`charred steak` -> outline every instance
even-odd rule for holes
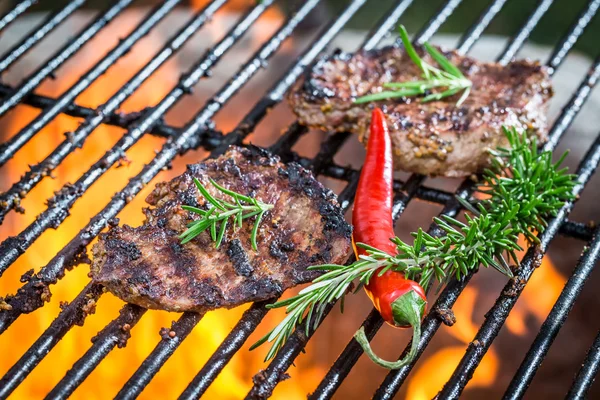
[[[488,163],[488,149],[507,144],[501,129],[502,125],[513,125],[527,130],[541,141],[546,141],[547,127],[546,112],[552,91],[548,73],[539,63],[524,60],[512,62],[505,66],[495,63],[483,63],[450,50],[441,52],[473,82],[471,93],[460,107],[455,106],[461,93],[435,102],[422,103],[416,98],[402,98],[363,104],[353,104],[356,98],[383,90],[382,85],[388,82],[402,82],[422,79],[419,70],[405,52],[395,46],[349,54],[339,52],[318,64],[292,92],[289,98],[291,106],[303,124],[331,131],[349,131],[357,134],[363,143],[367,142],[371,109],[376,105],[385,110],[395,150],[394,158],[395,168],[428,175],[463,177],[479,171]],[[436,62],[418,46],[417,51],[426,62],[436,66]]]
[[[277,296],[286,289],[313,279],[319,274],[306,268],[311,265],[325,263],[339,263],[344,262],[350,249],[351,228],[346,222],[334,194],[319,183],[310,172],[294,163],[283,165],[278,158],[263,150],[232,147],[228,152],[219,158],[188,166],[187,172],[169,182],[160,182],[146,200],[152,207],[144,210],[147,221],[140,227],[114,227],[102,235],[93,249],[94,258],[91,269],[93,280],[104,285],[113,293],[125,301],[149,308],[176,311],[193,311],[202,312],[221,307],[233,307],[247,302],[263,300]],[[207,183],[210,177],[224,187],[245,195],[251,195],[259,200],[275,206],[263,217],[258,234],[258,251],[252,251],[250,239],[253,222],[250,218],[239,230],[228,229],[220,248],[216,249],[207,230],[183,246],[178,236],[197,215],[181,209],[182,204],[206,208],[206,202],[193,183],[192,177],[198,178],[214,197],[222,198],[223,194]]]

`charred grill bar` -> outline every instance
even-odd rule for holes
[[[281,102],[290,88],[367,0],[352,0],[320,33],[308,49],[258,102],[235,129],[224,135],[213,130],[211,118],[255,75],[321,0],[307,0],[219,91],[184,128],[176,128],[164,124],[160,119],[176,103],[213,67],[274,1],[270,0],[259,2],[242,16],[236,25],[183,76],[178,84],[155,106],[130,119],[115,111],[227,1],[215,0],[201,10],[169,40],[157,54],[103,105],[96,109],[79,106],[73,100],[176,7],[180,0],[162,2],[124,39],[57,99],[32,94],[36,87],[126,8],[132,0],[117,0],[16,87],[0,86],[0,116],[21,103],[41,108],[43,113],[1,147],[0,165],[9,160],[18,149],[61,113],[86,119],[74,134],[75,142],[63,142],[43,161],[35,166],[0,199],[0,218],[19,208],[18,201],[57,166],[102,123],[128,128],[123,137],[73,185],[63,188],[29,227],[15,237],[0,243],[0,275],[47,229],[58,227],[79,197],[147,132],[168,137],[161,151],[45,266],[7,302],[13,309],[0,311],[0,333],[4,332],[19,316],[43,306],[45,290],[66,274],[66,269],[107,224],[142,188],[180,153],[199,146],[212,151],[211,156],[221,154],[230,144],[241,144],[271,108]],[[505,398],[521,398],[563,323],[600,254],[598,232],[588,225],[566,220],[573,204],[566,204],[541,237],[541,247],[527,251],[518,271],[518,277],[525,282],[530,278],[539,257],[558,233],[590,242],[588,247],[506,392]],[[42,335],[0,381],[0,398],[7,397],[74,325],[85,323],[86,305],[102,296],[102,287],[90,283],[59,315]],[[324,141],[317,156],[312,159],[299,157],[291,148],[308,130],[295,122],[270,149],[286,160],[295,159],[315,173],[344,181],[348,184],[339,197],[344,209],[351,207],[359,171],[334,164],[333,157],[351,135],[337,132]],[[72,367],[48,396],[52,398],[65,398],[75,390],[114,347],[124,346],[129,338],[121,329],[125,323],[133,327],[143,316],[146,310],[134,305],[124,305],[119,316],[98,333],[91,347]],[[502,326],[524,286],[510,281],[505,288],[516,291],[516,296],[500,295],[453,375],[440,394],[440,398],[458,397]],[[240,349],[267,313],[266,301],[252,305],[181,395],[185,399],[201,396],[236,352]],[[198,314],[184,313],[170,329],[175,334],[164,336],[118,394],[117,398],[136,398],[203,316]],[[473,184],[466,180],[455,194],[423,186],[424,176],[413,175],[405,182],[397,182],[394,215],[397,220],[413,198],[445,205],[442,214],[455,215],[462,209],[454,196],[469,197]],[[256,382],[248,397],[268,396],[310,338],[299,332],[294,334]],[[546,148],[553,149],[566,131],[589,96],[600,76],[600,61],[598,57],[555,122]],[[0,59],[0,72],[27,53],[85,2],[74,1],[49,17]],[[352,338],[310,398],[332,397],[363,352]],[[552,72],[558,68],[598,10],[600,0],[590,0],[555,48],[547,63]],[[516,55],[553,1],[541,0],[501,54],[499,61],[506,63]],[[413,1],[399,0],[376,25],[360,47],[371,50],[394,27]],[[459,41],[458,50],[467,53],[508,0],[492,0],[480,16]],[[600,345],[597,337],[569,393],[570,399],[584,396],[598,370]],[[577,171],[578,181],[574,194],[580,193],[600,162],[600,135],[589,149]],[[414,38],[418,43],[428,40],[460,4],[462,0],[448,0]],[[410,366],[390,372],[375,394],[375,398],[391,398],[396,394],[415,362]],[[461,282],[451,281],[431,309],[451,308],[471,276]],[[435,312],[430,312],[423,322],[420,355],[442,323]],[[36,2],[22,1],[0,18],[0,31]],[[362,324],[371,339],[384,322],[374,309]],[[440,234],[432,224],[430,232]]]

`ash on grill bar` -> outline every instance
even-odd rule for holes
[[[595,170],[600,160],[600,94],[595,87],[600,77],[599,0],[484,0],[430,0],[256,1],[246,0],[86,1],[13,0],[0,3],[0,377],[0,398],[305,398],[449,399],[460,398],[599,398],[600,384],[594,383],[600,362],[598,274],[592,274],[600,253]],[[249,347],[281,319],[284,313],[266,308],[274,299],[226,310],[177,314],[125,304],[89,278],[88,253],[102,231],[118,224],[141,225],[144,199],[158,182],[171,180],[189,165],[224,154],[231,145],[257,144],[287,161],[296,161],[334,191],[344,212],[351,210],[365,149],[350,132],[313,132],[295,120],[285,100],[296,83],[318,66],[318,60],[338,46],[348,52],[381,48],[400,24],[409,24],[415,45],[430,41],[504,66],[516,58],[541,59],[556,91],[549,110],[547,150],[573,149],[566,161],[577,176],[572,193],[578,202],[566,202],[539,238],[541,243],[522,252],[513,280],[486,269],[449,282],[439,293],[429,293],[429,311],[422,322],[416,359],[399,370],[387,371],[367,361],[352,334],[361,326],[378,354],[387,359],[402,358],[410,348],[409,333],[389,330],[365,296],[347,296],[344,315],[334,303],[325,308],[324,319],[307,335],[302,325],[268,363],[263,362],[267,347],[250,352]],[[401,239],[439,214],[460,218],[463,200],[472,197],[475,180],[432,179],[418,174],[401,174],[395,182],[394,219]],[[457,37],[438,33],[439,29],[461,33]],[[532,45],[530,37],[553,45]],[[574,47],[596,57],[593,62]],[[441,234],[434,223],[427,232]],[[493,36],[499,28],[508,39]]]

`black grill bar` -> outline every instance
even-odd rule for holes
[[[116,112],[107,116],[103,123],[123,128],[130,129],[134,123],[140,118],[141,114],[137,112],[126,113],[122,112]],[[89,118],[94,116],[98,113],[95,109],[79,105],[75,103],[72,103],[62,110],[62,114],[78,118]],[[36,94],[29,94],[23,100],[22,104],[41,109],[50,107],[57,101],[54,98]],[[163,123],[164,124],[156,124],[147,132],[160,137],[166,137],[173,136],[177,128]],[[4,84],[0,83],[0,97],[5,96],[14,89]]]
[[[331,398],[362,354],[363,352],[359,344],[352,338],[310,397],[312,399],[322,399]],[[468,34],[463,36],[459,41],[457,48],[462,53],[467,53],[472,47],[498,12],[503,2],[501,1],[493,1],[480,16],[478,20],[467,30]],[[362,324],[368,339],[371,341],[383,324],[383,320],[376,309],[373,309]],[[447,194],[444,199],[445,207],[441,214],[454,216],[461,208],[452,195]],[[416,191],[412,192],[406,199],[401,199],[400,204],[404,208],[409,201],[414,197],[418,197],[419,189],[424,188],[420,184]],[[433,224],[428,233],[435,235],[441,233],[436,231],[437,225]],[[459,189],[459,193],[465,199],[470,192]],[[422,180],[416,175],[412,175],[409,181]],[[466,184],[470,188],[471,184]]]
[[[565,398],[569,400],[577,400],[586,398],[586,394],[590,387],[594,381],[600,366],[600,332],[599,332],[588,352],[586,358],[576,376],[572,386],[571,387]]]
[[[136,398],[186,337],[199,322],[204,315],[191,312],[186,312],[174,323],[169,331],[161,334],[162,339],[153,351],[150,356],[146,358],[140,367],[128,381],[115,397],[118,399],[132,399]]]
[[[600,227],[594,233],[595,237],[588,247],[584,248],[584,254],[570,277],[548,316],[542,325],[537,336],[511,382],[505,394],[503,399],[518,399],[522,398],[558,333],[565,321],[584,285],[592,271],[600,254]]]
[[[428,40],[436,33],[439,28],[450,16],[462,1],[463,0],[449,0],[441,6],[437,11],[433,18],[432,18],[423,26],[422,30],[416,33],[412,41],[415,43],[421,44]],[[401,44],[401,40],[399,37],[396,41],[397,44]]]
[[[597,80],[595,76],[595,68],[592,68],[587,76],[555,122],[550,134],[548,143],[552,144],[552,148],[557,144],[559,139],[571,124],[575,116],[589,95]],[[376,398],[391,399],[399,389],[407,377],[415,363],[414,362],[409,365],[396,371],[393,371],[388,374],[375,395]],[[442,292],[431,310],[439,310],[451,309],[460,294],[471,278],[473,274],[469,274],[460,282],[452,280]],[[419,357],[439,327],[442,322],[432,312],[425,317],[422,326],[422,338],[419,347]]]
[[[46,399],[66,399],[89,375],[93,370],[115,346],[124,347],[130,336],[129,329],[137,323],[147,310],[136,305],[128,304],[120,310],[120,315],[99,332],[92,340],[93,344],[89,350],[80,358],[66,374],[66,375],[51,391],[46,397]],[[66,327],[65,331],[69,331]]]
[[[486,313],[486,317],[475,338],[469,345],[463,358],[449,380],[440,393],[442,398],[458,398],[474,371],[503,325],[508,315],[535,269],[540,264],[547,247],[558,231],[561,222],[571,211],[573,203],[568,201],[549,224],[547,229],[541,236],[539,246],[530,247],[521,262],[518,272],[512,280],[508,282],[492,308]],[[573,191],[573,195],[579,195],[600,162],[600,135],[599,135],[579,166],[577,172],[576,186]]]
[[[480,16],[478,20],[468,29],[460,40],[456,50],[463,54],[468,52],[480,37],[491,22],[504,5],[507,0],[494,0]]]
[[[21,358],[0,380],[0,398],[3,399],[7,398],[35,367],[39,362],[62,338],[68,330],[64,327],[76,325],[82,325],[87,313],[91,311],[95,305],[95,302],[101,295],[103,288],[99,285],[89,283],[82,291],[59,315],[52,323],[49,327]]]
[[[378,27],[375,31],[369,34],[367,38],[360,47],[366,50],[375,48],[391,31],[395,29],[398,21],[407,9],[413,2],[413,0],[407,1],[398,1],[394,7],[383,17],[377,22],[375,26]]]
[[[312,331],[306,336],[304,326],[300,326],[295,331],[265,370],[261,374],[260,379],[255,380],[255,384],[247,396],[247,398],[263,397],[268,396],[279,382],[284,373],[294,361],[315,331]],[[426,24],[424,28],[414,39],[415,42],[423,42],[429,39],[445,21],[452,11],[457,7],[460,2],[452,1],[447,1],[431,20]],[[357,174],[349,181],[348,185],[340,195],[339,200],[343,207],[348,207],[352,202],[358,177]],[[408,181],[404,188],[404,193],[408,193],[409,198],[413,196],[425,177],[418,177]],[[399,201],[395,201],[394,210],[394,221],[398,218],[402,212],[407,201],[404,194],[402,194]],[[323,316],[323,320],[328,315],[334,305],[333,303],[326,307]],[[352,257],[349,262],[353,261]]]
[[[597,64],[596,67],[591,69],[589,73],[555,122],[550,132],[547,144],[546,149],[551,149],[555,147],[559,140],[570,125],[585,101],[588,97],[597,80],[596,74]],[[376,393],[374,398],[392,398],[399,389],[414,365],[416,361],[407,366],[398,370],[389,373]],[[431,309],[438,310],[451,309],[460,294],[473,275],[469,273],[461,283],[453,280],[449,284],[442,292],[435,304]],[[431,312],[424,320],[422,326],[422,338],[419,347],[419,357],[439,327],[442,322]]]
[[[11,48],[0,60],[0,74],[4,71],[13,63],[17,60],[54,29],[76,10],[87,1],[85,0],[73,0],[67,4],[64,8],[58,11],[54,14],[48,17],[40,26],[36,26],[32,31],[33,35],[27,35],[22,41]]]
[[[166,143],[153,161],[147,165],[137,177],[132,178],[124,190],[118,193],[104,209],[57,255],[71,261],[77,253],[76,249],[84,248],[99,232],[106,225],[106,221],[115,216],[127,203],[127,198],[131,198],[168,163],[186,146],[186,142],[202,131],[210,119],[231,96],[248,81],[275,52],[286,38],[290,36],[297,26],[321,0],[312,0],[306,2],[253,57],[224,87],[217,95],[181,133],[177,138]],[[77,368],[91,367],[85,375],[94,368],[91,363],[99,362],[108,352],[104,346],[94,346],[77,363]],[[59,385],[68,391],[77,386],[80,382],[75,382],[76,376],[63,378]],[[28,351],[13,368],[24,367],[21,363],[25,359],[33,357],[38,362],[43,358]],[[115,332],[120,321],[114,320],[109,326],[109,332]],[[65,333],[73,325],[59,324]],[[7,320],[3,330],[15,319]],[[138,321],[135,319],[128,323],[132,326]],[[131,305],[127,305],[122,309],[127,311]],[[70,309],[73,304],[67,306],[65,310]],[[31,349],[39,345],[37,341]],[[7,313],[2,313],[3,318]]]
[[[140,136],[154,123],[159,120],[161,115],[197,83],[199,79],[206,75],[210,69],[247,29],[253,23],[255,15],[245,17],[211,50],[207,52],[185,78],[158,104],[151,110],[144,114],[129,134]],[[47,211],[43,212],[23,233],[32,232],[37,237],[45,229],[63,221],[55,219],[64,215],[72,204],[106,169],[107,157],[114,158],[113,163],[120,155],[118,145],[122,143],[126,144],[130,135],[125,135],[123,139],[88,171],[84,176],[73,185],[62,189],[58,202],[53,202]],[[66,266],[104,227],[108,219],[112,218],[121,208],[112,209],[110,216],[99,215],[93,220],[39,272],[34,280],[37,283],[52,284],[64,274]],[[0,313],[0,334],[23,312],[30,312],[42,306],[43,302],[31,300],[40,296],[40,291],[33,282],[27,282],[9,302],[14,309]],[[12,247],[7,245],[6,252],[1,257],[19,257],[8,253]],[[20,241],[12,244],[21,251],[25,245]],[[262,10],[268,2],[264,1],[254,8]],[[16,240],[24,240],[28,237],[21,234]],[[126,200],[128,196],[120,196],[121,200]],[[2,258],[0,266],[7,262]]]
[[[23,0],[16,5],[12,10],[3,15],[0,19],[0,32],[20,15],[26,11],[30,7],[38,2],[38,0]]]
[[[163,338],[124,387],[117,397],[122,398],[133,398],[137,396],[179,345],[181,341],[176,342],[168,341]],[[310,46],[298,62],[299,66],[310,63],[335,36],[360,7],[364,4],[366,0],[356,0],[350,4],[326,30],[317,42]],[[297,78],[297,74],[305,69],[298,69],[297,65],[292,67],[280,82],[284,82],[289,87]],[[245,313],[241,320],[252,318],[249,324],[258,324],[266,312],[265,307],[263,312]],[[279,83],[273,90],[268,93],[265,99],[272,99],[280,95],[281,88]],[[235,129],[224,139],[236,138],[236,143],[242,140],[246,135],[239,135],[239,130]],[[186,330],[177,334],[187,336],[196,324],[186,324]],[[240,127],[247,127],[249,117],[258,113],[252,112],[240,123]],[[213,373],[218,373],[226,364],[225,360],[221,359],[222,368],[212,368]],[[213,151],[212,156],[220,153],[223,145]],[[236,341],[242,345],[245,341],[240,341],[239,334]],[[267,101],[258,104],[266,104],[271,102]],[[234,328],[231,335],[238,329]],[[206,382],[206,377],[202,377],[203,381]],[[259,114],[264,115],[265,110]],[[181,320],[185,318],[185,313]],[[256,304],[265,304],[261,302]]]
[[[260,302],[255,304],[244,315],[228,336],[182,394],[180,398],[196,398],[205,392],[214,379],[231,358],[241,347],[266,314],[268,310],[263,306],[268,303]],[[367,49],[373,48],[385,35],[386,30],[391,29],[413,0],[400,0],[386,18],[376,24],[377,28],[370,33],[361,47]],[[314,59],[316,56],[362,4],[357,3],[352,11],[350,7],[331,25],[326,34],[322,35],[318,45],[314,43],[302,58],[300,64],[309,65],[310,61],[302,61],[306,58]],[[347,137],[347,133],[337,133],[322,146],[319,153],[312,164],[314,172],[318,174],[320,167],[325,161],[325,157],[330,159]],[[269,150],[279,153],[286,153],[306,130],[296,122],[290,128]],[[293,79],[283,78],[282,82],[288,82],[285,89],[278,84],[265,99],[271,98],[275,95],[280,102],[284,93],[297,78],[299,70],[295,67],[290,70],[297,76]],[[338,199],[345,210],[351,203],[344,198],[351,197],[355,190],[355,183],[350,182]],[[239,127],[225,137],[226,139],[239,132]],[[248,122],[246,117],[239,126],[246,127]],[[218,154],[223,150],[217,149],[214,153]],[[252,111],[249,115],[255,114]]]
[[[53,72],[76,52],[88,41],[92,38],[105,26],[111,21],[133,1],[131,0],[119,0],[93,21],[62,48],[52,55],[50,59],[33,73],[27,77],[23,79],[22,83],[7,96],[5,96],[0,104],[0,117],[8,111],[20,103],[26,95],[32,91],[47,77],[52,77]]]
[[[66,185],[49,203],[48,208],[24,231],[0,244],[0,273],[9,266],[49,227],[58,227],[66,217],[71,206],[115,161],[147,131],[169,138],[160,151],[62,250],[8,301],[13,310],[0,312],[0,334],[21,314],[42,307],[50,286],[58,280],[106,225],[140,190],[178,155],[198,146],[212,151],[211,157],[221,154],[232,144],[240,144],[272,107],[282,101],[285,94],[366,0],[355,0],[329,24],[324,32],[228,135],[213,131],[211,119],[265,63],[320,0],[309,0],[285,24],[202,109],[183,129],[162,124],[162,116],[197,83],[274,0],[261,1],[245,15],[244,21],[231,31],[191,69],[157,106],[132,116],[121,115],[115,110],[131,94],[202,25],[197,19],[208,17],[210,6],[213,14],[226,0],[216,0],[195,16],[195,20],[183,27],[159,53],[106,103],[97,110],[80,106],[64,98],[72,88],[57,99],[29,94],[40,82],[121,11],[117,11],[83,41],[78,38],[71,40],[61,51],[79,41],[79,45],[66,52],[60,61],[56,54],[32,76],[56,63],[36,84],[18,95],[26,84],[13,88],[0,84],[0,94],[20,97],[4,112],[0,103],[0,115],[21,102],[42,108],[41,119],[48,110],[56,110],[39,129],[60,113],[86,118],[83,127],[77,128],[79,144],[100,124],[108,123],[127,128],[126,135],[73,185]],[[589,274],[600,251],[596,227],[566,220],[573,204],[566,204],[542,237],[541,251],[530,247],[517,274],[527,280],[551,239],[558,233],[592,242],[592,248],[585,253],[553,310],[537,338],[528,354],[535,362],[524,361],[531,379]],[[100,286],[90,282],[71,304],[67,305],[49,327],[0,381],[0,399],[8,396],[75,324],[82,324],[103,292]],[[131,329],[146,312],[140,307],[129,304],[93,339],[93,343],[46,398],[67,398],[114,348],[125,346]],[[270,149],[286,160],[296,160],[317,174],[348,182],[338,199],[346,211],[354,198],[359,171],[333,163],[333,157],[351,135],[346,132],[335,133],[323,142],[317,156],[311,159],[297,156],[290,148],[309,130],[295,122]],[[180,396],[185,399],[201,396],[233,356],[244,344],[266,314],[265,301],[253,304]],[[184,313],[170,328],[161,330],[161,340],[121,390],[116,398],[136,398],[200,320],[202,314]],[[516,298],[499,297],[474,341],[441,395],[445,398],[459,395],[503,323],[523,287],[509,282],[506,287],[517,291]],[[394,222],[413,198],[444,205],[442,214],[455,215],[462,209],[455,197],[470,198],[474,183],[466,180],[455,194],[422,186],[425,176],[413,175],[405,182],[395,181]],[[261,375],[247,397],[268,396],[310,338],[299,328]],[[600,57],[595,60],[586,77],[554,123],[546,149],[554,148],[585,102],[600,76]],[[363,352],[352,339],[311,398],[330,398]],[[600,7],[600,0],[590,0],[551,55],[547,65],[554,73]],[[436,314],[437,309],[451,308],[471,277],[471,273],[461,282],[452,281],[442,293],[423,322],[423,337],[419,345],[419,357],[441,324]],[[542,0],[506,48],[501,60],[508,61],[516,55],[553,1]],[[600,361],[600,337],[599,333],[568,396],[583,396],[593,380]],[[374,49],[414,0],[399,0],[370,33],[361,47]],[[467,53],[507,0],[493,0],[476,22],[459,40],[458,50]],[[599,136],[579,166],[575,195],[581,191],[600,160],[600,140]],[[462,0],[448,0],[414,40],[419,43],[428,40]],[[415,362],[409,366],[390,373],[376,394],[376,398],[393,398]],[[29,42],[18,58],[61,22],[52,20],[76,3],[72,3],[40,24],[48,31],[36,39],[26,38],[6,54],[11,54]],[[63,143],[45,160],[31,169],[30,173],[45,166],[55,168],[75,146],[67,147]],[[375,309],[363,322],[370,340],[384,323]],[[31,181],[30,190],[41,178],[24,178],[12,187]],[[119,1],[111,9],[117,7],[131,1]],[[429,232],[440,234],[433,224]],[[523,392],[530,381],[522,381]],[[172,0],[161,7],[179,2]],[[332,303],[325,312],[325,317],[332,308]]]
[[[564,35],[568,37],[568,39],[562,42],[561,46],[557,46],[553,52],[547,65],[549,68],[556,69],[574,45],[577,40],[583,33],[585,29],[595,15],[600,5],[600,0],[590,0],[586,8],[581,13],[571,27],[566,32],[571,32]]]
[[[571,237],[580,240],[584,241],[588,241],[592,240],[593,230],[594,227],[589,223],[585,224],[568,220],[566,220],[561,227],[559,233],[567,237]]]
[[[247,30],[273,0],[268,0],[259,4],[241,19],[237,25],[229,31],[219,43],[205,54],[187,74],[182,76],[179,83],[154,107],[145,111],[132,128],[99,160],[74,184],[64,186],[55,197],[48,202],[48,208],[36,217],[35,221],[16,237],[7,239],[0,245],[0,274],[7,268],[47,229],[58,225],[68,215],[68,211],[79,197],[116,162],[121,158],[125,151],[135,144],[154,124],[161,120],[162,116],[178,101],[202,78],[208,75],[210,70]],[[56,272],[44,277],[46,281],[56,280]],[[221,4],[224,0],[217,0],[215,4]],[[213,12],[212,7],[208,6],[208,11]],[[0,321],[0,333],[2,324]]]
[[[153,10],[149,15],[145,16],[137,27],[125,38],[119,41],[115,47],[93,67],[87,72],[72,86],[63,94],[51,108],[43,111],[23,129],[0,147],[0,166],[4,165],[24,145],[37,133],[59,114],[63,108],[69,104],[112,66],[122,57],[142,38],[172,10],[181,0],[167,0]]]
[[[563,132],[569,127],[576,116],[579,112],[594,88],[600,79],[600,54],[595,60],[593,64],[588,71],[586,76],[571,98],[569,102],[563,109],[561,114],[555,122],[552,129],[549,134],[549,139],[545,146],[547,148],[551,148],[555,147]]]
[[[270,301],[254,303],[249,309],[245,311],[240,320],[222,343],[209,359],[204,366],[193,379],[178,399],[194,400],[202,396],[218,375],[231,359],[236,352],[241,348],[247,339],[254,331],[268,311],[265,307]]]
[[[502,53],[502,57],[498,60],[500,63],[505,64],[512,60],[520,49],[522,45],[529,37],[532,31],[549,8],[554,1],[555,0],[540,0],[534,11],[529,17],[523,26],[513,38],[509,42],[509,43]]]
[[[10,189],[0,195],[0,222],[10,209],[19,207],[20,198],[24,196],[43,179],[47,176],[77,147],[81,147],[89,135],[102,123],[106,116],[113,115],[117,109],[150,76],[194,35],[217,10],[227,1],[219,0],[212,3],[197,13],[193,19],[187,24],[139,71],[106,102],[97,109],[48,156],[41,162],[32,166],[18,182],[12,185]],[[90,81],[88,73],[75,85],[80,87],[74,94],[64,95],[51,106],[42,118],[38,117],[28,127],[33,124],[35,128],[30,132],[34,134],[38,132],[61,111],[63,107],[78,95]],[[107,66],[114,62],[115,49],[104,58]],[[155,22],[147,18],[141,27],[147,30]],[[123,40],[121,44],[133,45],[135,38]],[[145,32],[139,31],[136,40]]]

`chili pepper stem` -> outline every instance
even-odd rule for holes
[[[421,298],[413,289],[411,291],[401,296],[392,303],[392,307],[394,320],[398,325],[410,325],[413,329],[413,336],[410,350],[406,357],[400,360],[392,362],[383,359],[376,355],[372,349],[364,331],[364,327],[362,327],[355,333],[354,337],[361,346],[363,350],[374,363],[384,368],[391,369],[399,369],[407,365],[414,360],[417,354],[418,346],[421,336],[421,320],[427,302]]]

